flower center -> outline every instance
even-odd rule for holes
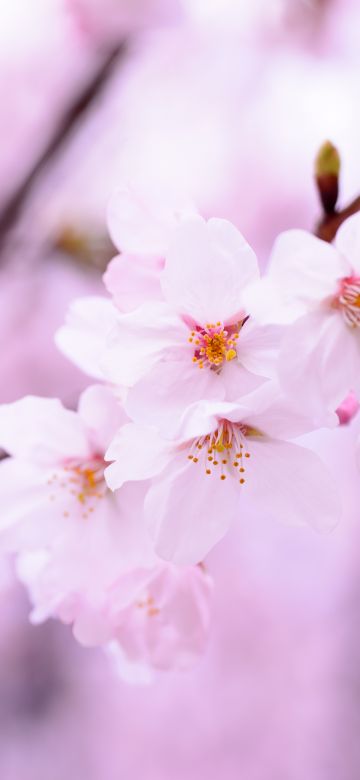
[[[344,320],[349,327],[354,328],[360,327],[360,277],[353,276],[351,277],[346,277],[340,281],[340,290],[336,302],[342,313]]]
[[[218,474],[221,481],[225,481],[228,476],[235,477],[242,486],[245,482],[246,461],[250,458],[247,440],[249,436],[261,436],[261,432],[246,425],[223,420],[215,431],[197,439],[192,442],[188,457],[193,463],[202,465],[206,475]]]
[[[205,366],[217,371],[221,370],[222,365],[224,362],[233,360],[237,355],[236,347],[239,336],[239,331],[242,323],[225,326],[220,321],[215,324],[208,323],[205,327],[197,326],[195,330],[192,330],[189,339],[189,343],[193,344],[195,349],[194,354],[193,361],[201,369]]]
[[[52,474],[48,481],[48,485],[51,486],[50,500],[55,502],[58,497],[63,503],[64,493],[69,495],[69,507],[62,513],[66,517],[70,516],[70,509],[74,507],[74,499],[83,509],[82,516],[85,520],[94,511],[97,501],[105,497],[107,490],[107,486],[104,477],[105,462],[101,456],[97,456],[86,462],[70,461],[60,469]]]
[[[136,602],[136,607],[140,609],[144,610],[145,614],[150,617],[154,617],[160,613],[160,610],[158,606],[156,606],[154,598],[150,594],[142,599]]]

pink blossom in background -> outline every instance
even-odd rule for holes
[[[115,495],[108,490],[104,478],[104,454],[114,434],[125,418],[119,403],[110,390],[101,386],[91,386],[80,398],[78,414],[66,410],[55,400],[28,397],[11,405],[3,405],[0,412],[0,443],[11,456],[0,464],[0,490],[4,521],[0,530],[0,549],[23,553],[19,563],[20,576],[29,586],[34,603],[33,620],[37,622],[56,615],[65,622],[73,624],[75,636],[86,645],[118,642],[124,655],[130,662],[163,668],[188,666],[204,648],[209,620],[208,597],[210,579],[202,570],[177,572],[156,558],[142,520],[142,508],[147,485],[131,483]]]
[[[56,175],[42,183],[36,201],[42,224],[50,224],[55,233],[64,223],[96,221],[105,231],[105,213],[110,191],[130,184],[137,190],[144,189],[149,205],[160,190],[192,201],[206,218],[214,214],[231,220],[245,234],[263,262],[277,233],[294,226],[312,229],[319,211],[312,180],[313,158],[320,143],[328,136],[341,147],[344,163],[342,177],[342,198],[347,199],[356,194],[359,175],[356,128],[357,124],[358,84],[354,74],[353,61],[346,48],[330,45],[323,51],[288,47],[286,35],[277,46],[242,43],[240,28],[235,36],[219,35],[219,31],[188,24],[179,29],[154,32],[140,39],[116,68],[95,110],[81,123],[64,150],[63,158],[56,166]],[[344,19],[335,3],[325,11],[322,19]],[[324,26],[312,27],[316,41]],[[304,10],[302,1],[297,7]]]
[[[177,22],[182,19],[182,0],[64,0],[65,6],[73,16],[80,33],[96,40],[115,41],[124,36],[154,26]]]
[[[124,573],[95,599],[90,592],[76,586],[60,595],[59,582],[54,575],[54,567],[49,554],[26,553],[20,556],[18,563],[19,576],[29,589],[34,607],[30,616],[35,625],[50,616],[57,617],[65,623],[72,624],[74,635],[79,642],[86,647],[101,645],[110,651],[117,662],[117,670],[121,677],[135,683],[153,679],[154,670],[188,670],[203,654],[206,648],[210,618],[211,577],[200,566],[192,566],[180,569],[159,561],[142,556],[139,549],[138,558],[140,564],[138,568],[124,568]]]
[[[0,101],[7,109],[3,112],[2,129],[2,142],[0,154],[0,169],[2,182],[0,196],[0,205],[4,204],[31,168],[32,163],[39,157],[62,115],[97,65],[97,53],[79,41],[70,19],[63,11],[62,0],[15,0],[11,4],[5,3],[1,10],[0,38],[1,42],[0,67]]]
[[[342,148],[345,162],[342,180],[344,197],[355,195],[359,173],[354,114],[357,110],[358,84],[351,64],[344,53],[331,50],[322,55],[302,50],[289,50],[285,43],[276,47],[252,47],[233,36],[221,47],[217,31],[197,29],[150,36],[140,52],[129,63],[127,77],[122,89],[121,130],[124,141],[117,176],[138,186],[144,178],[156,188],[160,183],[190,192],[201,213],[208,217],[215,213],[234,222],[262,258],[279,231],[291,226],[312,228],[318,209],[312,179],[313,156],[324,138],[330,137]]]
[[[59,396],[68,404],[74,406],[79,394],[88,383],[85,377],[60,354],[54,343],[54,333],[63,321],[64,313],[72,298],[86,290],[95,293],[100,288],[100,281],[94,272],[86,272],[58,257],[34,267],[30,258],[27,265],[23,262],[16,268],[5,265],[0,273],[0,315],[1,329],[0,342],[2,354],[2,371],[0,381],[0,399],[2,403],[11,401],[28,393]]]

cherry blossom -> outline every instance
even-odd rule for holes
[[[146,485],[129,485],[131,490],[114,495],[107,487],[104,477],[104,453],[121,422],[127,419],[118,401],[107,387],[94,386],[87,389],[80,398],[78,413],[67,410],[55,399],[28,397],[0,408],[0,444],[11,456],[0,463],[0,492],[2,511],[0,530],[0,548],[9,552],[44,549],[49,550],[52,576],[57,577],[62,588],[84,590],[87,594],[96,593],[116,578],[125,566],[130,566],[132,560],[153,560],[153,554],[140,522]]]
[[[260,327],[249,321],[243,302],[243,291],[249,283],[258,277],[258,268],[255,254],[237,229],[225,220],[211,219],[207,222],[201,218],[193,216],[183,220],[173,231],[160,280],[163,300],[149,300],[134,310],[119,316],[108,340],[108,347],[101,362],[104,373],[113,384],[130,388],[126,401],[126,408],[130,416],[138,422],[153,423],[169,432],[177,418],[194,401],[209,398],[238,398],[254,389],[273,374],[280,330],[275,327]]]
[[[333,246],[303,231],[294,230],[281,234],[275,243],[267,275],[246,292],[246,301],[252,315],[261,323],[287,322],[288,326],[282,344],[279,361],[279,374],[284,387],[290,393],[296,393],[301,384],[302,392],[313,405],[314,415],[325,405],[334,410],[352,390],[359,396],[360,387],[360,216],[356,214],[345,221],[339,229]]]
[[[17,573],[29,590],[33,605],[32,619],[36,624],[51,616],[72,624],[75,637],[85,645],[102,645],[112,641],[129,664],[143,666],[147,669],[187,668],[204,649],[209,626],[211,579],[200,566],[180,570],[158,559],[143,519],[143,503],[149,485],[146,481],[129,483],[115,494],[108,488],[104,478],[104,452],[119,426],[127,419],[117,399],[107,387],[96,385],[86,390],[80,399],[78,413],[65,410],[57,400],[28,397],[0,408],[0,442],[11,455],[0,465],[0,493],[3,511],[0,533],[0,549],[18,553]]]
[[[105,379],[101,358],[106,349],[107,340],[117,321],[118,312],[130,312],[146,302],[164,300],[160,282],[160,273],[164,266],[164,256],[167,251],[171,234],[177,225],[196,212],[193,205],[171,193],[144,192],[144,188],[133,188],[129,186],[116,189],[110,200],[108,210],[108,226],[111,237],[120,252],[109,264],[103,278],[106,289],[112,297],[112,301],[105,297],[97,296],[76,299],[69,308],[64,325],[58,329],[55,338],[58,347],[63,353],[87,374],[96,379]]]
[[[18,574],[29,590],[34,607],[30,617],[33,623],[39,623],[51,615],[73,626],[74,635],[82,645],[91,646],[111,644],[112,653],[116,653],[118,667],[122,676],[128,676],[129,666],[136,670],[136,677],[143,670],[187,669],[205,651],[210,621],[210,600],[213,581],[202,565],[179,568],[155,559],[152,565],[128,569],[94,600],[86,592],[63,591],[59,582],[55,577],[48,552],[25,553],[18,561]]]
[[[262,513],[289,524],[309,524],[317,528],[330,527],[336,523],[341,513],[336,485],[322,462],[315,453],[287,440],[307,432],[314,427],[305,414],[297,413],[275,389],[270,394],[261,388],[237,403],[211,401],[198,403],[189,408],[179,425],[177,439],[173,441],[163,439],[154,428],[132,423],[123,425],[108,449],[106,459],[114,462],[106,469],[105,478],[111,489],[116,490],[129,480],[152,479],[145,501],[145,517],[156,543],[156,550],[161,557],[181,564],[197,563],[222,538],[234,520],[240,518],[249,500]],[[331,418],[336,425],[336,415]]]

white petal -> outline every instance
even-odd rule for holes
[[[117,324],[113,329],[108,340],[107,346],[101,361],[103,372],[110,382],[130,387],[149,371],[167,350],[177,348],[188,348],[188,341],[189,329],[173,311],[163,302],[150,302],[143,305],[131,313],[119,315]]]
[[[240,363],[249,371],[260,376],[271,377],[276,377],[277,373],[279,353],[280,346],[285,329],[281,326],[273,325],[261,326],[250,319],[244,325],[241,330],[239,339],[237,343],[237,350]]]
[[[70,307],[66,317],[66,324],[59,329],[55,336],[56,343],[60,350],[82,370],[87,374],[97,379],[105,379],[100,364],[100,360],[106,345],[106,340],[117,319],[117,311],[109,299],[94,296],[75,300]]]
[[[224,394],[227,401],[240,402],[246,396],[250,394],[267,381],[265,377],[258,375],[247,370],[238,360],[235,359],[225,365],[221,373],[221,379],[225,392]]]
[[[64,492],[52,491],[46,482],[52,473],[43,468],[14,459],[10,458],[0,462],[0,503],[1,507],[0,530],[0,549],[8,551],[18,551],[43,547],[54,542],[64,526],[63,511],[67,509],[66,502],[68,498]]]
[[[209,370],[201,370],[191,362],[185,351],[185,360],[171,361],[160,361],[129,391],[126,401],[126,409],[130,417],[136,422],[156,426],[162,435],[169,438],[175,435],[179,422],[187,407],[199,400],[212,398],[223,399],[225,392],[224,383],[220,376]]]
[[[119,189],[110,199],[107,216],[110,235],[115,245],[120,251],[136,254],[163,254],[167,245],[168,214],[163,212],[160,205],[153,205],[150,199],[142,197],[140,193],[133,191],[130,187]]]
[[[286,524],[295,525],[309,524],[318,530],[328,530],[334,527],[341,517],[341,507],[338,488],[334,478],[317,455],[313,452],[295,444],[267,439],[260,440],[249,439],[248,446],[250,457],[245,473],[244,496],[248,491],[248,500],[254,503],[260,512]]]
[[[169,460],[171,449],[170,445],[162,440],[154,428],[132,424],[128,424],[122,427],[110,445],[105,456],[106,460],[114,461],[105,471],[105,478],[112,491],[121,487],[125,482],[142,480],[151,478],[163,470]]]
[[[239,231],[230,223],[224,220],[212,219],[207,222],[199,217],[183,221],[175,231],[166,256],[165,268],[161,275],[161,284],[165,298],[179,311],[187,314],[200,324],[219,321],[228,322],[234,319],[243,309],[242,294],[246,285],[257,277],[258,271],[256,256]]]
[[[140,255],[144,254],[151,255],[164,256],[168,246],[169,236],[174,226],[185,216],[196,212],[193,204],[183,199],[179,198],[179,194],[172,191],[155,191],[152,187],[150,192],[129,186],[120,188],[115,192],[110,201],[108,209],[108,226],[111,237],[115,245],[123,252]]]
[[[337,250],[331,245],[302,230],[292,230],[281,234],[276,240],[272,253],[267,274],[261,281],[249,287],[245,294],[245,301],[248,312],[260,323],[281,323],[292,322],[335,293],[337,289],[338,279],[348,274],[349,266]]]
[[[305,305],[310,301],[325,298],[332,293],[338,279],[346,274],[347,266],[340,254],[332,245],[302,230],[291,230],[280,234],[275,243],[270,260],[269,271],[271,278],[281,284],[287,295],[291,294]]]
[[[131,311],[149,300],[162,300],[162,294],[159,277],[162,265],[157,257],[149,256],[135,256],[123,254],[114,258],[109,264],[103,277],[104,283],[108,291],[113,297],[114,303],[120,311],[127,312]]]
[[[280,378],[284,388],[305,412],[310,412],[316,417],[326,410],[334,411],[351,389],[357,390],[359,371],[359,355],[358,334],[347,327],[339,313],[330,314],[319,312],[301,318],[290,327],[281,347],[279,366]]]
[[[91,445],[95,448],[96,453],[101,454],[105,452],[121,425],[125,424],[128,420],[127,416],[120,401],[116,396],[112,389],[104,385],[92,385],[83,392],[79,399],[78,414],[86,427]]]
[[[360,275],[360,214],[356,213],[347,219],[340,227],[337,232],[335,240],[335,245],[338,251],[342,253],[342,254],[349,264],[351,270]]]
[[[163,558],[178,564],[192,564],[202,561],[211,548],[223,537],[239,512],[241,493],[240,486],[231,478],[221,481],[218,473],[207,475],[201,463],[194,464],[187,461],[184,453],[184,466],[179,455],[170,466],[166,474],[154,481],[145,500],[145,516],[148,520],[150,531],[154,539],[157,553]]]
[[[64,458],[75,457],[87,457],[90,451],[90,447],[84,426],[77,414],[64,408],[59,400],[28,396],[13,403],[0,405],[0,446],[10,454],[39,463],[60,463]]]

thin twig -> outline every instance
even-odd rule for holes
[[[45,167],[59,150],[78,122],[83,116],[93,101],[103,89],[120,58],[124,55],[127,43],[123,42],[115,47],[107,55],[96,73],[63,115],[52,137],[31,170],[25,178],[20,186],[10,198],[0,214],[0,251],[3,247],[8,233],[14,225],[20,214],[35,183]]]

